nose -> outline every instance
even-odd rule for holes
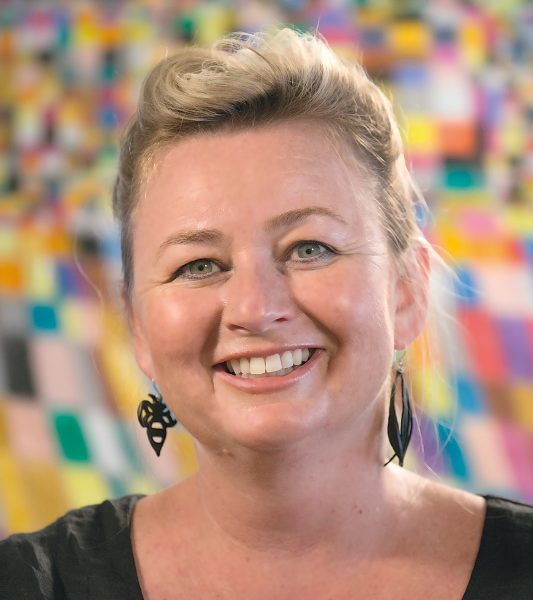
[[[224,307],[223,322],[228,329],[237,332],[253,334],[262,334],[282,323],[291,320],[295,315],[296,307],[292,294],[290,282],[286,274],[276,267],[274,261],[265,259],[248,260],[246,264],[234,265],[233,275],[224,285],[223,298]]]

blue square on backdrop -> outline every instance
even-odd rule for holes
[[[533,265],[533,237],[526,237],[523,239],[523,243],[527,260]]]
[[[455,379],[456,395],[460,408],[466,412],[477,414],[482,414],[486,412],[485,403],[483,396],[482,391],[473,379],[464,374],[460,374]]]
[[[360,41],[363,48],[380,48],[385,47],[385,33],[383,28],[377,27],[362,27],[360,33]]]
[[[45,331],[56,331],[58,328],[58,320],[56,311],[53,306],[45,305],[33,305],[31,308],[31,321],[34,329]]]
[[[475,279],[471,269],[464,266],[462,266],[455,269],[457,277],[454,280],[454,288],[457,301],[461,304],[470,306],[477,305],[479,302],[478,292]]]
[[[116,235],[111,234],[106,236],[102,238],[101,243],[101,249],[103,256],[107,259],[111,261],[121,261],[121,251],[120,238]]]
[[[393,70],[392,76],[392,80],[397,86],[402,84],[407,85],[418,86],[420,87],[428,84],[429,76],[429,71],[426,65],[414,62],[404,62],[396,65]]]
[[[454,432],[448,427],[441,423],[437,423],[437,427],[442,453],[450,468],[451,473],[460,480],[466,482],[471,479],[471,474],[464,454]]]
[[[116,108],[108,106],[105,106],[100,109],[100,122],[101,126],[105,129],[113,129],[118,123],[118,118]]]
[[[58,261],[56,265],[57,279],[61,295],[69,296],[73,296],[77,294],[80,287],[78,283],[79,276],[76,272],[75,267],[70,263]]]
[[[520,318],[496,317],[495,322],[498,339],[504,355],[508,370],[512,378],[521,381],[531,381],[533,378],[533,352],[530,346],[526,320]]]
[[[457,34],[456,29],[452,26],[443,25],[439,25],[433,28],[433,34],[435,42],[439,45],[451,45],[456,43]]]

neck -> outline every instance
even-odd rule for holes
[[[346,552],[363,558],[383,553],[400,513],[408,501],[405,486],[402,482],[404,471],[393,464],[383,467],[383,437],[369,426],[362,436],[363,427],[347,436],[329,435],[320,440],[307,440],[292,447],[267,453],[245,450],[214,453],[199,447],[200,470],[194,478],[198,510],[203,511],[202,524],[208,528],[206,535],[239,544],[249,551],[305,553],[319,548]]]

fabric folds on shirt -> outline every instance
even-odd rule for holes
[[[47,527],[35,533],[14,535],[0,544],[0,599],[36,600],[142,600],[142,594],[136,573],[130,536],[130,519],[135,504],[142,496],[132,495],[71,511]]]

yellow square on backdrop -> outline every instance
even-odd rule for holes
[[[431,44],[431,36],[427,25],[423,22],[412,20],[414,21],[402,21],[391,24],[389,32],[390,42],[393,51],[397,58],[425,58],[429,51]]]
[[[31,531],[33,527],[33,522],[31,516],[30,505],[31,499],[27,496],[25,488],[20,477],[19,462],[6,450],[0,447],[0,505],[6,521],[7,528],[9,532],[24,532]]]
[[[512,233],[520,235],[533,235],[533,211],[527,207],[518,207],[508,206],[502,213],[502,218],[505,225]]]
[[[33,529],[40,529],[55,520],[69,509],[65,490],[59,467],[55,464],[30,462],[19,462],[18,467],[20,471],[21,480],[26,492],[26,496],[31,499],[28,508],[31,518]]]
[[[459,30],[459,40],[463,57],[470,68],[476,69],[483,66],[486,60],[486,51],[487,41],[480,22],[475,21],[465,23]]]
[[[17,255],[20,249],[21,243],[21,238],[14,228],[0,227],[0,256],[4,259],[11,258]]]
[[[434,119],[423,115],[416,115],[412,114],[406,116],[403,127],[406,138],[406,144],[411,154],[435,155],[439,149],[439,132]]]
[[[57,291],[55,264],[48,256],[35,256],[28,265],[27,270],[27,292],[32,300],[42,300],[44,301],[53,299]]]
[[[533,384],[528,385],[524,384],[522,385],[514,385],[511,391],[511,396],[516,415],[518,422],[524,425],[529,431],[533,431]]]
[[[456,403],[452,393],[451,386],[445,379],[446,372],[440,373],[437,371],[426,367],[422,372],[415,373],[413,379],[413,387],[417,393],[416,395],[418,399],[417,404],[432,418],[436,420],[441,419],[447,421],[452,417],[456,408]]]
[[[61,469],[62,478],[64,483],[68,504],[74,507],[79,507],[90,504],[94,504],[102,502],[110,496],[110,490],[104,478],[95,468],[88,466],[63,465]]]
[[[450,257],[455,260],[462,260],[468,258],[468,246],[463,237],[452,224],[439,223],[435,233],[436,234],[436,238],[435,242],[437,246],[445,250],[445,258]]]
[[[135,362],[130,347],[124,342],[120,342],[116,339],[111,343],[103,343],[100,355],[102,371],[109,385],[112,394],[118,406],[121,415],[129,415],[133,409],[136,409],[140,398],[146,393],[145,385],[143,381],[142,376]]]

